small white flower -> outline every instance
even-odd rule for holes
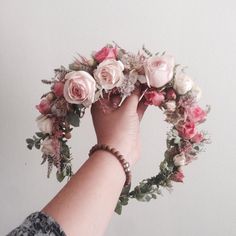
[[[38,127],[41,132],[51,134],[53,125],[52,119],[47,117],[48,116],[41,115],[36,119],[37,125]]]
[[[202,91],[201,91],[200,87],[195,84],[194,84],[191,91],[192,95],[194,96],[196,101],[199,101],[202,95]]]
[[[169,101],[165,103],[165,105],[167,109],[167,110],[172,112],[175,111],[176,107],[176,102],[174,101]]]
[[[183,153],[179,153],[181,154],[177,154],[173,159],[175,167],[176,166],[184,166],[186,163],[186,159],[184,154]]]
[[[51,156],[55,155],[55,151],[53,146],[52,143],[52,139],[47,138],[42,142],[41,147],[42,145],[41,151],[46,155],[51,155]]]
[[[174,82],[174,86],[173,86],[175,90],[176,90],[178,94],[183,95],[185,94],[192,89],[193,85],[193,82],[191,78],[185,74],[181,72],[182,73],[178,73],[175,77]]]

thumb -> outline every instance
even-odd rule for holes
[[[139,121],[141,121],[144,114],[148,106],[148,104],[147,106],[142,98],[138,105],[137,112],[139,117]]]
[[[131,95],[126,98],[123,103],[122,106],[123,109],[130,109],[136,111],[137,109],[138,104],[139,102],[139,98],[141,94],[139,93],[141,93],[139,88],[136,88]]]

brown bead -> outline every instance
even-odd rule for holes
[[[126,161],[123,156],[119,151],[114,148],[110,147],[109,145],[103,144],[96,144],[91,148],[89,152],[89,156],[91,156],[95,151],[99,150],[103,150],[107,151],[111,153],[118,159],[122,166],[126,175],[126,177],[125,186],[131,184],[131,173],[130,166],[129,162]]]
[[[71,137],[71,133],[69,132],[65,134],[65,138],[68,139],[72,138]]]

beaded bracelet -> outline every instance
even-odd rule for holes
[[[111,148],[109,145],[103,144],[96,144],[91,148],[89,152],[89,156],[91,156],[94,152],[98,150],[102,150],[110,152],[112,154],[118,159],[122,166],[126,175],[126,180],[124,186],[126,187],[130,185],[131,183],[131,173],[129,161],[128,163],[123,157],[123,155],[121,155],[119,151],[118,152],[115,148]]]

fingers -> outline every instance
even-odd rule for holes
[[[93,104],[92,103],[91,112],[92,114],[96,112],[100,112],[102,111],[105,115],[105,113],[107,114],[117,109],[119,104],[120,104],[122,97],[121,99],[120,95],[112,95],[108,97],[101,98]]]

